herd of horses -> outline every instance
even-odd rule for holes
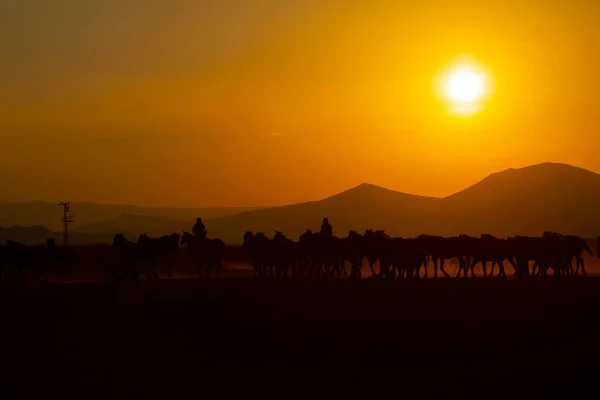
[[[576,236],[546,232],[540,237],[517,236],[500,238],[485,234],[475,237],[464,235],[445,237],[422,234],[414,238],[389,237],[384,231],[366,230],[363,234],[353,231],[341,238],[307,229],[296,241],[289,239],[281,232],[276,232],[271,239],[264,233],[245,232],[242,249],[245,259],[252,265],[254,278],[304,278],[361,279],[365,260],[373,278],[390,279],[413,279],[428,278],[428,265],[433,265],[433,277],[438,278],[438,271],[446,277],[451,277],[444,267],[450,261],[458,266],[457,278],[475,277],[475,268],[481,267],[484,277],[492,277],[497,266],[497,277],[506,277],[505,266],[510,264],[516,277],[546,277],[551,273],[556,278],[586,274],[583,252],[593,253],[585,240]],[[218,277],[228,248],[222,240],[197,236],[184,232],[153,238],[142,233],[136,241],[130,241],[122,234],[116,234],[102,261],[105,269],[116,280],[137,280],[144,276],[148,279],[159,279],[158,265],[166,266],[168,277],[183,259],[194,266],[199,277],[202,269],[209,278],[214,271]],[[18,280],[23,270],[33,270],[41,283],[47,280],[49,271],[59,266],[64,266],[68,280],[72,278],[72,268],[78,256],[73,247],[56,246],[51,238],[45,245],[29,246],[9,240],[4,246],[0,246],[0,276],[4,280],[4,269],[13,266]],[[600,258],[600,236],[598,242]]]
[[[244,246],[252,256],[255,277],[276,276],[281,277],[294,276],[336,277],[361,278],[363,261],[367,260],[373,277],[388,279],[421,278],[421,269],[425,270],[423,277],[428,277],[428,264],[433,263],[433,277],[437,278],[438,270],[446,277],[450,277],[444,266],[446,261],[455,261],[459,267],[456,276],[466,278],[469,272],[475,277],[475,267],[481,265],[484,277],[488,277],[487,265],[491,266],[489,277],[494,276],[494,267],[498,267],[498,277],[505,277],[505,263],[512,266],[517,277],[546,277],[551,269],[555,278],[579,274],[587,275],[582,252],[593,253],[583,238],[575,236],[546,232],[540,237],[515,236],[504,239],[485,234],[478,237],[463,235],[448,237],[421,235],[415,238],[390,237],[384,231],[368,230],[363,234],[353,231],[343,238],[313,232],[307,229],[300,237],[298,242],[288,239],[280,232],[276,232],[273,238],[269,238],[263,233],[247,232],[244,237]],[[346,269],[346,263],[350,263],[350,275]],[[379,263],[379,272],[373,267]],[[600,237],[597,242],[600,248]]]

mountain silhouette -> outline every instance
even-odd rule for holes
[[[5,244],[6,240],[10,239],[24,244],[31,245],[44,244],[47,239],[55,239],[58,244],[62,243],[63,237],[62,232],[51,231],[44,227],[38,225],[30,226],[23,226],[18,225],[10,227],[0,227],[0,244]],[[77,233],[71,232],[69,235],[69,242],[72,244],[109,243],[115,234],[95,234]]]
[[[105,221],[107,225],[113,220],[125,215],[131,215],[146,216],[150,219],[155,217],[170,218],[193,223],[198,216],[205,218],[214,218],[226,216],[253,209],[249,207],[235,207],[231,208],[223,207],[193,208],[159,207],[141,207],[130,205],[123,205],[101,204],[89,202],[72,202],[72,212],[76,215],[75,222],[70,226],[74,230]],[[26,226],[41,225],[52,231],[62,231],[62,209],[54,202],[39,201],[24,203],[11,203],[0,200],[0,226],[9,227],[19,225]],[[139,229],[152,222],[143,223]],[[130,224],[116,230],[123,230]]]
[[[271,233],[275,230],[283,231],[290,237],[298,237],[307,227],[318,231],[323,217],[327,216],[334,225],[334,235],[343,236],[351,229],[361,231],[376,226],[380,229],[393,231],[396,226],[405,226],[407,232],[417,233],[421,227],[426,226],[423,222],[430,208],[435,206],[440,199],[397,192],[370,184],[361,185],[322,200],[251,211],[208,221],[207,226],[210,235],[215,235],[229,242],[238,243],[244,231],[249,230]]]
[[[600,175],[584,169],[557,163],[545,163],[517,169],[510,169],[490,175],[476,184],[444,198],[435,198],[402,193],[369,184],[363,184],[321,200],[261,209],[214,209],[212,214],[204,209],[147,209],[133,207],[134,212],[122,212],[105,219],[99,218],[100,211],[87,218],[97,220],[74,229],[75,241],[103,239],[109,241],[114,233],[122,232],[134,237],[141,232],[154,236],[191,229],[195,216],[203,216],[210,237],[219,237],[231,244],[241,243],[244,232],[250,230],[273,234],[276,229],[282,231],[289,237],[295,239],[307,228],[318,230],[323,217],[329,217],[336,236],[345,236],[349,230],[382,229],[391,235],[409,237],[424,233],[449,236],[464,233],[472,235],[487,233],[503,236],[519,234],[524,235],[540,235],[547,230],[575,234],[586,237],[596,237],[600,232],[600,215],[596,212],[600,199]],[[38,226],[32,236],[37,239],[60,232],[60,227],[43,233]],[[0,241],[10,238],[10,231],[23,237],[23,228],[18,231],[2,229]],[[7,202],[0,205],[0,221],[6,217]],[[58,207],[51,203],[53,220],[60,219]],[[85,207],[78,207],[78,216],[84,215]],[[114,206],[95,205],[96,210]],[[30,220],[40,214],[28,216]]]
[[[153,216],[129,214],[124,214],[117,217],[97,222],[79,227],[74,231],[78,233],[107,234],[123,233],[128,237],[133,237],[137,238],[138,235],[144,233],[153,236],[160,236],[169,232],[179,232],[192,229],[194,218],[187,221],[171,218],[159,216]]]
[[[334,228],[334,235],[343,236],[350,230],[382,229],[394,236],[415,236],[421,233],[445,235],[490,233],[501,236],[518,234],[527,235],[540,235],[546,230],[577,234],[586,237],[595,237],[600,229],[600,219],[594,209],[600,204],[600,174],[566,164],[544,163],[518,169],[512,169],[492,174],[481,181],[459,192],[444,198],[423,197],[397,192],[372,185],[364,184],[323,200],[281,207],[250,211],[221,218],[210,221],[210,232],[228,241],[238,243],[245,230],[263,231],[267,233],[280,230],[295,238],[307,227],[318,230],[322,217],[328,216]]]
[[[552,230],[577,234],[588,237],[596,237],[600,228],[600,219],[596,217],[597,206],[600,201],[600,175],[584,169],[565,164],[553,163],[545,163],[518,169],[511,169],[491,175],[471,187],[443,199],[438,215],[453,216],[448,227],[450,231],[477,234],[488,231],[503,235],[522,234],[536,235],[546,230]]]

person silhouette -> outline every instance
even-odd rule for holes
[[[201,239],[205,239],[207,234],[205,226],[202,222],[202,221],[200,217],[198,217],[192,231],[194,236]]]
[[[333,236],[332,231],[332,225],[329,223],[328,218],[323,218],[322,224],[321,226],[320,233],[330,236]]]

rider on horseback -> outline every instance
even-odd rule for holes
[[[207,234],[207,232],[205,226],[202,222],[201,218],[199,217],[198,217],[192,231],[194,236],[197,238],[201,239],[205,239]]]
[[[333,236],[332,231],[332,225],[329,223],[328,218],[323,218],[322,225],[320,231],[321,234],[324,234],[329,236]]]

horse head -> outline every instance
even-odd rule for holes
[[[357,239],[359,238],[363,238],[363,236],[356,231],[354,230],[350,230],[348,236],[348,238],[353,238]]]
[[[139,244],[142,243],[148,242],[150,240],[149,236],[145,233],[143,233],[139,235],[137,243]]]
[[[285,239],[285,235],[280,231],[275,231],[274,239],[280,240]]]
[[[251,231],[247,231],[244,233],[243,240],[243,245],[246,246],[250,245],[252,242],[254,238],[254,233]]]
[[[386,234],[384,230],[376,230],[375,233],[376,236],[380,238],[392,238],[387,234]]]
[[[181,237],[180,244],[183,245],[187,245],[191,243],[192,243],[193,234],[192,236],[188,231],[184,231]]]
[[[313,235],[312,230],[307,228],[305,232],[300,235],[299,240],[302,242],[304,242],[310,239],[312,236]]]
[[[123,233],[119,233],[114,236],[112,244],[113,247],[125,244],[126,242],[127,244],[127,240],[125,237]]]

